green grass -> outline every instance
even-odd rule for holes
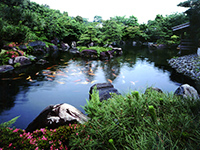
[[[162,94],[154,91],[147,94],[140,94],[137,92],[132,92],[125,96],[117,95],[113,95],[113,98],[99,103],[98,96],[94,94],[92,100],[88,101],[84,109],[91,119],[84,127],[78,129],[78,135],[73,135],[74,139],[70,140],[70,145],[73,150],[75,146],[81,149],[156,149],[198,149],[200,146],[200,117],[199,113],[200,107],[200,102],[187,99],[182,99],[171,94]]]
[[[88,122],[83,125],[63,126],[55,130],[40,129],[31,134],[21,130],[6,128],[0,128],[0,148],[5,148],[14,149],[14,147],[22,149],[33,149],[37,148],[42,149],[54,147],[54,149],[62,147],[72,149],[101,150],[108,149],[112,150],[125,149],[129,150],[152,149],[164,150],[187,149],[194,150],[199,149],[200,145],[200,100],[186,99],[175,96],[170,93],[159,93],[155,91],[149,91],[145,94],[141,94],[137,91],[133,91],[125,95],[125,96],[113,94],[111,98],[106,101],[100,102],[99,99],[98,92],[95,91],[91,96],[92,98],[83,108],[90,118]],[[33,140],[35,144],[30,144]]]

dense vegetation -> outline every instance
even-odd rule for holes
[[[133,16],[127,18],[124,16],[116,16],[107,20],[102,20],[102,16],[95,16],[93,22],[89,22],[85,19],[80,16],[72,17],[68,16],[67,12],[62,13],[58,10],[50,9],[48,5],[40,5],[34,2],[30,2],[29,0],[14,0],[10,1],[6,0],[0,1],[0,47],[1,47],[8,42],[18,42],[16,43],[27,42],[37,40],[47,41],[48,42],[56,37],[61,41],[68,42],[75,41],[79,41],[79,43],[85,45],[90,42],[94,42],[98,44],[103,45],[108,43],[124,41],[139,41],[143,42],[147,41],[170,44],[176,42],[178,37],[173,36],[172,27],[188,21],[189,19],[185,14],[181,13],[179,14],[177,13],[165,16],[159,15],[156,16],[155,20],[151,20],[146,24],[139,24],[137,18]]]
[[[188,15],[190,22],[191,28],[191,32],[190,34],[191,38],[195,39],[199,39],[200,41],[200,16],[199,18],[200,14],[200,1],[198,0],[188,0],[186,1],[181,3],[177,6],[185,7],[189,9],[186,12],[187,16]],[[200,42],[199,45],[200,47]]]
[[[0,148],[9,149],[68,149],[108,149],[112,150],[117,149],[189,149],[198,149],[200,146],[200,114],[199,116],[200,101],[195,100],[190,98],[186,99],[174,96],[172,93],[159,93],[155,91],[148,90],[144,95],[136,91],[132,91],[124,96],[120,95],[115,95],[110,99],[106,101],[100,102],[97,91],[93,93],[91,101],[87,101],[87,105],[84,108],[86,112],[91,119],[86,123],[82,125],[78,124],[63,126],[53,130],[43,129],[36,130],[32,133],[26,133],[24,130],[7,128],[8,124],[0,125]]]
[[[115,95],[107,101],[99,102],[99,98],[96,93],[92,95],[92,100],[87,102],[87,104],[84,108],[91,120],[87,123],[83,125],[76,125],[62,126],[55,130],[41,129],[37,130],[32,133],[26,133],[23,129],[8,128],[7,125],[13,123],[15,119],[8,123],[0,125],[0,148],[9,149],[65,149],[69,148],[74,149],[164,149],[198,149],[200,146],[200,128],[199,101],[188,99],[183,99],[170,94],[163,94],[155,92],[148,92],[144,95],[137,92],[132,92],[124,96],[119,95]],[[0,49],[6,44],[13,42],[14,47],[22,43],[39,40],[49,42],[56,37],[61,41],[69,43],[72,41],[78,41],[79,45],[86,46],[93,41],[100,46],[114,42],[129,41],[152,42],[166,44],[174,44],[179,42],[179,35],[175,35],[172,31],[172,27],[189,21],[191,22],[191,36],[196,36],[194,37],[200,39],[200,27],[199,22],[200,8],[199,0],[189,0],[178,5],[189,8],[185,15],[184,13],[176,13],[164,16],[158,14],[154,20],[149,20],[147,24],[139,24],[137,18],[133,16],[128,17],[122,16],[116,16],[107,20],[102,20],[102,16],[95,16],[93,22],[89,22],[80,16],[70,17],[66,11],[62,13],[58,10],[53,10],[47,5],[39,5],[28,0],[0,0]],[[7,57],[11,58],[20,55],[12,50],[6,51],[2,50],[0,53],[6,55],[4,60],[1,56],[2,61],[7,60]],[[99,47],[92,47],[99,51],[104,51]],[[26,53],[21,52],[24,56]]]

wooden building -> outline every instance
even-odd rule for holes
[[[183,50],[196,51],[198,47],[198,45],[197,45],[195,40],[194,39],[190,39],[184,35],[186,34],[184,33],[190,33],[190,22],[188,22],[174,27],[172,28],[174,33],[178,35],[181,35],[181,39],[180,48],[179,46],[180,50]]]

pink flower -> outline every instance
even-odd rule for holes
[[[59,140],[58,142],[60,146],[62,144],[63,143]]]
[[[3,150],[3,148],[0,148],[0,150]]]
[[[20,133],[20,137],[23,137],[22,133],[21,135]]]
[[[9,146],[10,148],[12,145],[12,143],[10,143]]]
[[[54,150],[53,144],[52,146],[51,144],[50,150]]]
[[[78,133],[75,134],[78,135]]]
[[[40,131],[44,132],[46,130],[43,128],[41,128]]]
[[[36,147],[35,150],[38,150],[40,148]]]
[[[47,138],[43,136],[42,139],[43,140],[47,141]]]
[[[13,132],[18,132],[19,130],[20,129],[17,129],[13,130]]]
[[[32,137],[30,134],[27,138],[27,139],[31,139]]]

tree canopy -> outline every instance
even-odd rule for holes
[[[139,24],[137,18],[133,15],[128,17],[124,16],[118,16],[112,17],[107,20],[103,20],[101,16],[95,15],[93,22],[90,22],[86,19],[80,16],[72,17],[68,16],[68,12],[64,12],[62,13],[58,10],[51,9],[48,5],[40,5],[34,2],[30,2],[30,0],[2,0],[0,3],[0,48],[4,44],[8,42],[19,42],[17,43],[32,41],[36,40],[49,41],[57,37],[61,41],[67,42],[74,41],[79,41],[79,44],[87,44],[91,42],[102,44],[109,44],[115,42],[120,42],[121,40],[128,41],[139,41],[143,42],[148,41],[160,43],[171,43],[169,41],[173,40],[172,35],[173,37],[172,27],[186,22],[188,21],[188,17],[182,13],[175,13],[170,15],[164,16],[158,14],[155,18],[155,20],[151,20],[146,24]],[[178,5],[191,8],[187,12],[188,16],[190,16],[191,23],[193,24],[195,29],[199,30],[198,25],[199,27],[199,1],[189,0],[193,2],[185,2]]]
[[[188,0],[184,2],[182,2],[179,4],[177,5],[179,6],[188,8],[189,9],[185,12],[188,16],[190,20],[191,32],[191,37],[194,38],[199,38],[200,40],[200,0]]]

